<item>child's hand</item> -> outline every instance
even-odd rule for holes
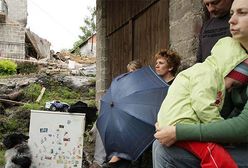
[[[159,125],[159,123],[157,121],[155,124],[156,131],[159,131],[160,130]]]

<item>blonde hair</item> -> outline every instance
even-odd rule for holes
[[[130,72],[131,72],[138,69],[142,68],[142,66],[141,62],[137,60],[132,60],[134,61],[130,61],[127,65],[127,71]]]

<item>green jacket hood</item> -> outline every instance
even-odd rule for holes
[[[211,51],[211,56],[210,56],[205,60],[203,64],[208,64],[214,68],[221,74],[223,74],[223,78],[240,63],[246,59],[248,58],[248,56],[244,48],[242,48],[241,44],[237,41],[234,39],[230,37],[226,37],[221,39],[215,44],[215,45]]]

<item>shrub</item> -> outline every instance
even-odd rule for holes
[[[18,128],[20,128],[20,127],[17,120],[13,119],[3,118],[2,120],[1,118],[0,125],[1,125],[0,130],[1,133],[0,136],[1,141],[4,135],[9,133],[12,132],[17,132]]]
[[[17,64],[17,73],[20,74],[27,74],[34,73],[38,72],[38,65],[31,62],[20,62],[18,63]]]
[[[96,101],[94,100],[88,100],[86,101],[89,107],[96,107]]]
[[[89,88],[88,91],[87,96],[90,97],[94,97],[96,93],[95,88],[93,89],[94,88]]]
[[[65,87],[61,87],[60,92],[61,95],[64,95],[62,97],[65,99],[74,99],[78,97],[80,95],[74,91],[73,91],[70,89]]]
[[[10,60],[6,60],[2,59],[1,61],[0,59],[0,75],[12,75],[16,73],[17,64],[14,62]]]

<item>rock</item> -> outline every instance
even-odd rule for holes
[[[0,79],[0,85],[3,86],[3,85],[10,89],[14,89],[14,88],[18,87],[32,83],[36,82],[37,78],[38,77],[14,77],[16,78],[12,78]]]
[[[15,77],[17,78],[12,78],[0,79],[0,93],[1,95],[10,94],[21,88],[23,88],[23,87],[36,82],[38,78],[34,77]]]
[[[79,70],[71,70],[71,74],[74,75],[80,75],[80,74]]]
[[[79,89],[87,87],[92,85],[92,82],[91,81],[96,79],[93,77],[77,76],[66,76],[61,80],[63,80],[63,84],[64,83],[69,87],[73,89]]]
[[[96,64],[92,64],[90,65],[87,64],[83,65],[83,66],[80,70],[80,71],[82,75],[87,75],[85,76],[90,75],[96,75]]]
[[[8,88],[6,85],[2,84],[0,84],[0,94],[2,95],[3,94],[10,93],[10,89],[9,91]]]

